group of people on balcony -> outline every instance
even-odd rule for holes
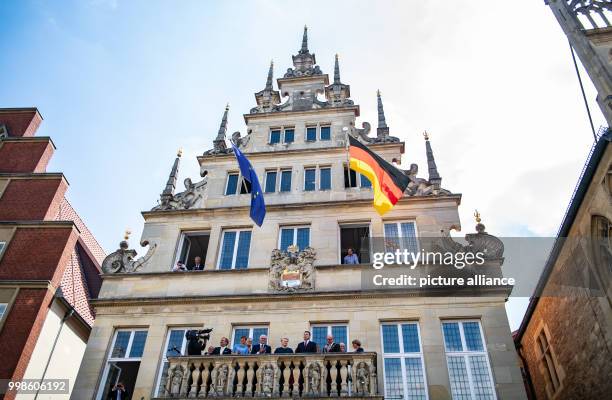
[[[311,336],[310,331],[305,331],[303,335],[303,340],[297,346],[295,350],[289,347],[289,339],[285,337],[281,338],[279,347],[272,351],[272,347],[268,344],[268,339],[266,335],[261,335],[257,344],[252,345],[252,339],[242,335],[240,342],[229,348],[229,339],[223,336],[220,340],[220,345],[216,347],[212,346],[208,347],[205,355],[254,355],[273,354],[314,353],[342,353],[347,351],[345,343],[337,343],[332,335],[326,336],[326,343],[322,348],[316,343],[310,340]],[[355,339],[352,343],[353,352],[359,353],[364,351],[359,340]]]

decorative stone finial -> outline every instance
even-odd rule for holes
[[[429,140],[429,136],[426,130],[425,132],[424,130],[423,135],[425,140],[427,141]]]
[[[214,150],[218,152],[223,152],[227,147],[225,142],[225,138],[227,130],[227,122],[229,107],[229,103],[227,103],[224,112],[220,125],[216,139],[213,142]]]
[[[124,235],[124,240],[128,241],[131,234],[132,233],[130,229],[129,228],[125,230]]]
[[[274,63],[272,59],[271,61],[267,78],[265,89],[267,91],[272,91],[273,89],[273,69]]]
[[[334,75],[334,84],[338,85],[341,84],[340,75],[339,63],[339,59],[338,54],[335,54],[335,58]]]
[[[181,148],[179,148],[177,152],[177,157],[182,157],[183,149]]]
[[[308,46],[308,40],[307,31],[308,29],[306,25],[304,25],[304,29],[302,43],[301,48],[299,52],[299,54],[305,54],[309,53]]]
[[[387,126],[380,90],[377,90],[377,100],[378,116],[378,120],[377,137],[382,140],[384,137],[389,135],[389,127]]]
[[[485,225],[481,223],[481,216],[478,210],[476,209],[474,213],[475,220],[477,223],[476,228],[475,228],[478,233],[485,233]]]
[[[179,150],[176,157],[172,168],[167,182],[165,187],[160,197],[160,202],[163,207],[168,204],[172,199],[174,195],[174,190],[175,190],[179,167],[180,159],[182,155],[182,150]]]
[[[429,175],[428,180],[433,185],[435,189],[440,189],[441,185],[441,181],[442,179],[438,172],[437,167],[434,156],[430,141],[430,137],[426,130],[423,134],[425,141],[426,151],[426,155],[428,166],[428,171]]]

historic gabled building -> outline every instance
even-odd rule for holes
[[[0,362],[0,378],[2,382],[1,399],[33,399],[36,394],[17,394],[13,391],[5,392],[8,381],[19,382],[23,380],[66,379],[63,394],[54,394],[53,399],[67,399],[76,377],[94,319],[94,312],[88,300],[97,296],[101,284],[100,265],[106,255],[65,196],[69,184],[62,173],[47,172],[47,166],[56,148],[50,137],[34,136],[43,119],[36,108],[0,108]]]
[[[104,399],[117,382],[123,382],[133,399],[211,397],[375,397],[424,399],[477,398],[484,399],[523,399],[525,394],[504,306],[510,289],[501,287],[463,297],[455,288],[378,290],[367,284],[367,273],[372,271],[370,239],[384,238],[415,250],[425,243],[424,238],[439,238],[443,246],[458,251],[464,247],[448,238],[448,230],[461,228],[458,211],[462,195],[443,189],[429,139],[425,139],[429,178],[419,178],[416,163],[404,172],[410,181],[404,196],[383,218],[373,209],[371,182],[347,168],[347,137],[353,136],[389,162],[400,163],[405,144],[392,135],[378,93],[378,125],[375,133],[366,121],[355,127],[360,109],[351,98],[350,86],[342,82],[337,56],[331,84],[309,49],[306,28],[300,50],[293,57],[293,67],[277,80],[278,90],[274,89],[272,64],[263,90],[255,94],[256,106],[244,115],[247,133],[233,132],[232,141],[248,157],[261,181],[268,214],[260,228],[249,218],[250,186],[242,177],[228,140],[227,106],[212,148],[198,157],[201,180],[184,179],[185,190],[175,192],[181,153],[176,158],[157,206],[142,213],[145,223],[141,244],[149,247],[145,256],[138,259],[125,240],[103,263],[103,286],[95,305],[97,317],[73,394],[73,399]],[[213,327],[209,343],[218,346],[222,337],[229,338],[230,348],[246,335],[256,341],[265,334],[274,349],[284,336],[294,349],[308,329],[321,351],[329,334],[349,352],[254,355],[187,355],[186,331]],[[501,272],[503,247],[480,223],[468,240],[472,249],[487,242],[491,250],[485,269]],[[355,249],[359,264],[343,264],[348,248]],[[365,352],[352,352],[351,340],[360,339]],[[180,262],[190,270],[182,272]]]

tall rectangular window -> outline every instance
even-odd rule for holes
[[[449,321],[441,323],[443,334],[452,395],[453,399],[496,399],[493,380],[485,343],[481,330],[480,321],[474,320],[472,321]]]
[[[229,173],[227,177],[225,195],[233,195],[237,193],[239,174],[237,173]]]
[[[331,140],[331,127],[329,126],[321,126],[320,129],[320,138],[322,141],[326,141]]]
[[[281,192],[287,192],[291,191],[291,185],[292,171],[290,170],[281,170],[281,174],[280,189]]]
[[[268,193],[272,193],[276,191],[276,189],[277,171],[267,171],[266,173],[265,188],[265,192]]]
[[[304,190],[307,191],[314,191],[316,188],[316,169],[314,168],[308,168],[304,170]]]
[[[395,252],[396,248],[402,251],[406,249],[410,252],[414,253],[418,252],[418,244],[416,232],[416,226],[414,222],[393,222],[389,223],[385,223],[384,226],[385,246],[387,251]]]
[[[0,303],[0,321],[1,321],[6,311],[8,304],[6,303]]]
[[[276,129],[270,131],[270,144],[275,144],[280,143],[281,139],[281,131]]]
[[[372,185],[369,179],[364,175],[361,175],[360,173],[360,179],[361,187],[364,188],[371,188],[372,186]]]
[[[168,330],[165,343],[162,354],[162,358],[161,365],[157,379],[156,391],[156,395],[159,396],[163,395],[167,379],[169,364],[167,357],[174,356],[186,355],[187,340],[186,340],[185,335],[188,330],[195,330],[200,328],[173,328]]]
[[[2,254],[2,250],[3,251],[6,244],[6,242],[2,241],[0,241],[0,254]]]
[[[407,322],[405,323],[385,323],[381,325],[383,356],[383,366],[385,398],[396,399],[424,399],[428,397],[423,354],[421,344],[419,326],[417,322]]]
[[[347,349],[350,348],[348,340],[349,339],[348,330],[348,326],[345,324],[316,324],[311,326],[312,339],[318,346],[320,352],[327,343],[325,338],[329,335],[333,335],[335,343],[344,343]]]
[[[314,127],[307,127],[306,130],[306,141],[316,141],[317,133],[317,128],[316,126]]]
[[[371,183],[367,177],[358,173],[350,168],[346,165],[344,167],[344,182],[345,188],[353,188],[357,187],[366,188],[371,188]]]
[[[232,336],[232,347],[240,342],[240,338],[243,336],[253,339],[253,343],[255,344],[259,343],[259,339],[262,334],[268,336],[268,326],[234,326]],[[270,344],[270,342],[267,343]]]
[[[224,230],[222,237],[221,252],[218,264],[218,269],[244,269],[248,267],[249,254],[250,250],[251,234],[251,230]]]
[[[549,341],[548,337],[544,329],[542,329],[536,340],[537,351],[536,353],[539,358],[539,363],[545,372],[546,389],[548,393],[549,397],[553,397],[561,385],[561,382],[553,356],[554,357]]]
[[[200,267],[195,270],[201,270],[206,259],[210,235],[210,232],[200,231],[195,231],[191,232],[182,232],[179,242],[179,251],[175,260],[175,264],[179,261],[183,263],[188,270],[193,270],[196,263],[196,258],[199,257],[199,263],[201,267]],[[172,269],[174,265],[169,268]]]
[[[310,227],[306,226],[300,227],[283,227],[280,229],[279,242],[279,250],[286,251],[289,246],[293,245],[297,245],[300,251],[301,251],[310,246]]]
[[[331,168],[329,167],[323,167],[321,168],[320,169],[320,190],[330,190],[331,188]]]
[[[107,399],[111,390],[118,381],[123,382],[128,393],[133,393],[133,391],[147,337],[147,330],[139,329],[122,329],[116,331],[112,342],[111,347],[102,376],[101,384],[98,391],[98,400],[103,400]]]
[[[284,130],[284,143],[290,143],[294,142],[294,136],[295,130],[292,128],[288,128]]]

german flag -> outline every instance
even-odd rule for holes
[[[349,142],[350,168],[367,177],[372,184],[374,195],[374,200],[373,205],[379,214],[383,215],[392,208],[402,196],[409,182],[409,178],[401,171],[370,150],[356,139],[349,135]]]

